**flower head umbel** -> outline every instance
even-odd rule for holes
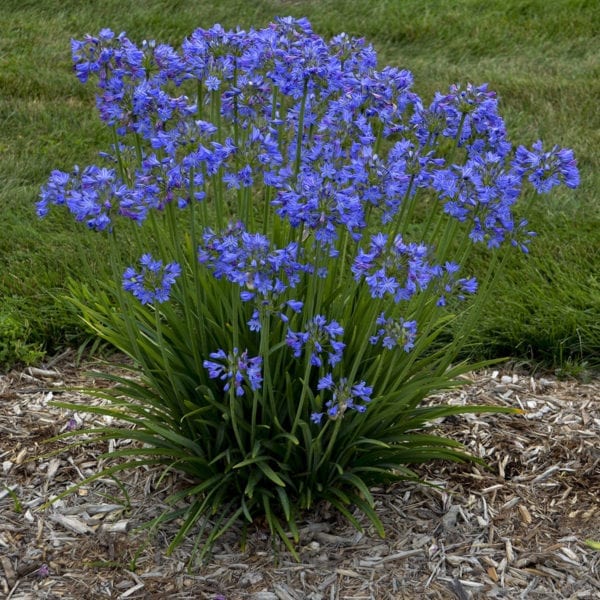
[[[526,176],[539,194],[547,193],[554,187],[564,183],[567,187],[574,188],[579,185],[579,174],[576,161],[572,150],[554,146],[551,151],[544,152],[542,141],[536,141],[531,151],[522,146],[517,149],[513,166],[516,173],[521,176]]]
[[[228,391],[233,387],[236,396],[243,396],[245,392],[243,385],[245,383],[254,391],[259,390],[262,382],[262,374],[261,372],[262,360],[261,356],[249,358],[246,350],[240,354],[237,348],[234,348],[232,352],[228,354],[222,349],[210,354],[210,358],[215,360],[204,360],[203,365],[207,370],[211,379],[217,378],[225,382],[223,390]]]
[[[443,267],[439,267],[440,281],[440,296],[437,301],[437,306],[446,306],[448,298],[455,298],[460,301],[466,300],[465,294],[473,295],[477,292],[478,284],[476,277],[464,278],[457,278],[457,274],[460,270],[460,266],[452,262],[446,262]]]
[[[311,420],[315,423],[320,424],[325,415],[331,420],[342,419],[346,410],[353,410],[360,413],[366,412],[366,406],[371,400],[372,388],[363,381],[353,385],[349,384],[347,378],[342,378],[336,383],[331,374],[328,374],[320,379],[317,386],[318,390],[330,390],[333,397],[324,404],[326,411],[322,412],[315,412],[311,414]]]
[[[76,166],[71,174],[57,170],[53,170],[48,181],[42,188],[40,198],[37,204],[37,213],[41,218],[48,213],[49,205],[65,205],[77,221],[86,223],[89,228],[98,231],[106,230],[110,225],[111,219],[109,214],[113,205],[113,197],[121,185],[113,169],[88,166],[81,171]]]
[[[515,230],[513,207],[521,191],[521,178],[507,168],[504,158],[497,154],[489,152],[469,158],[464,165],[452,165],[448,168],[438,170],[434,176],[432,186],[444,202],[444,213],[461,222],[466,222],[472,227],[469,236],[473,242],[487,242],[488,247],[498,247],[504,240],[513,238]]]
[[[458,84],[451,85],[448,94],[436,93],[434,100],[428,109],[417,111],[414,120],[420,140],[424,144],[429,143],[439,135],[455,139],[460,146],[466,145],[470,154],[493,150],[504,155],[511,147],[505,140],[506,132],[504,121],[498,113],[498,102],[495,91],[488,90],[487,85],[475,86],[469,83],[463,88]]]
[[[356,281],[364,279],[373,298],[382,298],[387,294],[391,295],[395,302],[409,300],[418,292],[425,289],[436,274],[436,270],[428,263],[427,258],[429,250],[424,244],[410,243],[405,243],[401,236],[397,236],[390,245],[387,235],[381,233],[371,237],[371,242],[368,252],[360,248],[351,268]]]
[[[397,346],[402,347],[405,352],[409,352],[414,346],[417,330],[417,322],[413,320],[407,321],[401,318],[387,318],[383,312],[382,312],[375,322],[379,327],[376,334],[370,338],[370,343],[374,345],[381,341],[384,348],[390,350]]]
[[[163,261],[154,259],[151,254],[147,253],[140,258],[139,262],[141,269],[139,272],[132,267],[128,267],[123,274],[123,289],[130,292],[143,304],[148,304],[154,302],[162,303],[169,299],[170,291],[177,278],[181,273],[181,267],[176,263],[170,263],[163,266]]]
[[[344,331],[342,327],[335,321],[328,322],[322,315],[317,315],[307,326],[305,331],[295,332],[288,328],[286,340],[287,344],[292,348],[295,357],[300,357],[303,351],[309,353],[311,365],[321,367],[326,353],[328,364],[333,366],[341,361],[343,352],[345,345],[340,339],[343,335]]]
[[[216,279],[224,278],[242,287],[241,297],[245,302],[257,296],[276,298],[289,288],[295,287],[299,281],[303,267],[297,259],[298,247],[297,243],[290,243],[284,248],[274,250],[268,237],[259,233],[252,234],[246,231],[242,222],[232,225],[220,235],[216,235],[210,228],[205,230],[203,243],[198,247],[198,260],[212,270]]]

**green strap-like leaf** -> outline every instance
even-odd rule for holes
[[[274,483],[279,486],[284,487],[286,486],[285,482],[279,476],[269,465],[264,462],[259,462],[257,466],[258,466],[261,471]]]

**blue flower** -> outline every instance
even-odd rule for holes
[[[187,72],[185,63],[179,55],[171,46],[165,44],[161,44],[154,47],[153,58],[155,63],[159,70],[158,76],[161,80],[165,81],[169,80],[174,81],[176,85],[180,85],[184,79],[191,77]]]
[[[451,262],[446,262],[444,266],[439,268],[440,284],[440,295],[437,301],[438,306],[447,306],[448,297],[455,298],[461,301],[465,300],[465,294],[473,295],[477,292],[478,286],[478,282],[475,277],[465,278],[457,278],[456,275],[460,269],[458,264]]]
[[[407,321],[401,318],[387,318],[382,311],[375,323],[380,326],[375,335],[371,336],[370,343],[374,345],[381,341],[384,348],[390,350],[398,346],[402,347],[405,352],[409,352],[414,346],[417,333],[417,322],[413,320]]]
[[[371,243],[368,252],[360,248],[353,262],[351,269],[357,282],[363,279],[368,285],[372,298],[382,298],[386,295],[392,296],[395,302],[405,301],[409,300],[418,292],[425,289],[436,275],[436,269],[426,261],[429,249],[424,244],[405,243],[401,236],[397,236],[390,245],[387,235],[381,233],[371,237]]]
[[[36,212],[39,217],[45,217],[49,211],[49,204],[59,205],[64,204],[66,200],[67,186],[70,180],[70,174],[57,170],[53,170],[47,183],[42,188],[40,198],[36,205]]]
[[[361,230],[366,226],[363,204],[351,181],[341,178],[347,174],[340,172],[325,160],[323,164],[311,160],[311,152],[304,153],[305,163],[296,177],[290,170],[284,173],[290,179],[281,182],[278,196],[272,203],[280,217],[287,219],[293,227],[304,227],[313,232],[316,240],[322,245],[333,246],[338,237],[338,227],[343,225],[356,239]],[[330,152],[335,154],[337,148],[330,146],[325,146],[312,149],[312,157],[318,150],[325,154]]]
[[[349,384],[347,378],[342,378],[336,383],[333,378],[330,373],[320,379],[317,386],[318,390],[323,391],[327,390],[331,392],[332,398],[324,403],[325,412],[314,412],[310,415],[313,423],[320,424],[325,416],[331,420],[335,420],[343,418],[346,411],[351,410],[360,413],[364,413],[367,409],[367,405],[371,400],[372,388],[363,381],[353,385]]]
[[[253,391],[259,390],[262,383],[262,357],[257,357],[249,358],[246,350],[240,354],[236,347],[229,355],[222,349],[210,354],[210,358],[215,360],[205,360],[202,365],[208,370],[209,378],[213,379],[217,378],[225,382],[224,390],[229,391],[232,386],[236,396],[243,396],[245,393],[243,386],[245,382]]]
[[[528,150],[523,146],[518,147],[513,164],[513,168],[516,174],[521,177],[526,176],[539,194],[547,193],[554,187],[560,184],[564,184],[572,189],[579,185],[579,173],[573,151],[569,149],[562,149],[555,145],[549,152],[544,152],[542,142],[538,140],[533,146],[533,150]]]
[[[210,91],[216,91],[219,89],[220,85],[220,81],[216,76],[212,75],[208,77],[207,77],[205,81],[206,88]]]
[[[241,296],[244,301],[249,301],[257,294],[263,298],[274,300],[290,288],[294,288],[300,282],[300,274],[306,270],[298,260],[298,244],[289,243],[285,248],[273,249],[270,240],[263,234],[247,232],[243,224],[238,223],[230,226],[219,236],[207,228],[204,233],[203,242],[198,249],[198,258],[200,263],[204,264],[212,270],[216,278],[224,278],[242,287]]]
[[[340,340],[345,330],[334,320],[329,322],[321,315],[317,315],[308,324],[305,331],[295,332],[289,329],[286,338],[286,342],[293,351],[295,357],[300,357],[304,351],[309,354],[310,365],[321,367],[326,354],[328,364],[332,366],[341,361],[345,344]]]
[[[172,287],[181,273],[181,267],[176,263],[170,263],[163,266],[163,261],[154,259],[151,254],[147,253],[140,258],[139,263],[141,267],[140,272],[132,267],[128,267],[123,274],[123,289],[130,292],[143,304],[148,304],[154,302],[162,303],[169,300],[170,291]]]
[[[86,167],[81,173],[77,166],[70,175],[57,170],[52,172],[48,182],[42,188],[40,199],[37,204],[37,214],[42,217],[48,213],[50,204],[59,205],[66,205],[77,221],[86,223],[89,228],[98,231],[109,229],[111,222],[110,213],[112,209],[115,193],[120,188],[120,184],[113,169],[101,168],[93,165]]]
[[[513,239],[516,232],[513,213],[513,207],[521,191],[521,178],[516,169],[507,167],[504,157],[492,152],[487,152],[470,157],[464,165],[455,165],[433,172],[432,188],[438,192],[440,200],[444,200],[444,212],[461,222],[469,222],[472,226],[470,237],[473,242],[487,242],[488,247],[497,247],[506,239]]]
[[[447,95],[436,93],[433,103],[426,110],[421,109],[416,112],[413,122],[417,129],[417,134],[422,144],[428,144],[439,135],[456,139],[460,146],[466,146],[469,154],[493,151],[504,156],[511,147],[506,141],[506,130],[504,122],[498,113],[498,104],[495,92],[488,90],[486,84],[479,86],[468,84],[463,90],[460,85],[452,85]]]

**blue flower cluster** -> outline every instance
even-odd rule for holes
[[[547,193],[555,186],[563,184],[570,188],[576,188],[579,184],[579,175],[573,151],[569,149],[564,149],[554,146],[551,151],[544,152],[542,141],[536,141],[531,151],[522,146],[517,149],[513,167],[516,173],[521,177],[526,176],[539,193]]]
[[[325,414],[331,420],[335,420],[343,418],[345,412],[349,409],[361,413],[366,411],[366,406],[371,400],[372,388],[362,381],[355,385],[351,385],[346,378],[342,378],[336,383],[330,373],[319,380],[317,387],[318,390],[328,390],[332,392],[332,398],[324,404],[326,411],[322,412],[313,412],[310,419],[315,423],[320,424]],[[363,403],[356,403],[360,401]]]
[[[345,344],[341,340],[345,330],[334,320],[328,322],[324,316],[318,314],[308,324],[305,331],[295,332],[289,329],[286,338],[286,342],[293,351],[294,357],[300,357],[304,350],[309,356],[311,366],[321,367],[326,354],[328,363],[331,367],[341,361]]]
[[[509,236],[513,236],[515,228],[512,209],[521,191],[521,179],[512,172],[506,170],[505,161],[499,154],[489,152],[484,155],[477,155],[469,159],[462,166],[452,165],[448,168],[435,171],[432,187],[438,192],[440,199],[446,200],[444,210],[447,214],[461,222],[468,221],[471,225],[470,238],[475,242],[486,242],[489,247],[497,247]]]
[[[240,295],[243,302],[253,301],[256,307],[248,324],[252,331],[261,331],[260,314],[275,314],[286,323],[289,319],[285,308],[289,308],[294,314],[302,311],[303,301],[288,299],[280,302],[279,298],[288,290],[295,288],[300,281],[302,273],[306,272],[306,267],[297,261],[298,251],[298,244],[293,242],[281,249],[272,249],[271,241],[265,235],[257,233],[253,234],[247,232],[243,223],[239,222],[230,226],[219,236],[209,228],[204,229],[203,242],[198,246],[198,261],[209,268],[216,279],[224,278],[242,288]]]
[[[113,204],[113,198],[123,191],[114,170],[95,166],[89,166],[81,171],[76,166],[72,174],[56,170],[52,171],[51,175],[46,185],[42,189],[42,197],[37,206],[37,215],[43,217],[47,215],[49,209],[48,204],[65,205],[79,222],[85,222],[90,229],[101,231],[106,229],[109,225],[111,220],[109,215]]]
[[[123,136],[131,132],[149,144],[136,171],[116,176],[113,170],[72,175],[54,172],[42,195],[37,212],[45,215],[49,204],[66,204],[78,220],[87,220],[94,229],[105,229],[117,214],[142,222],[150,209],[159,209],[174,199],[182,207],[207,197],[211,177],[217,177],[231,190],[261,185],[273,187],[272,203],[279,216],[313,233],[317,242],[326,245],[334,256],[340,225],[358,240],[366,227],[371,208],[379,208],[382,225],[393,220],[406,198],[422,187],[435,191],[451,217],[472,223],[471,239],[495,246],[519,233],[511,211],[525,176],[541,194],[560,182],[577,186],[578,174],[571,150],[554,149],[544,154],[537,143],[532,152],[520,147],[514,159],[496,97],[486,86],[452,86],[447,94],[437,94],[428,108],[412,90],[412,74],[389,66],[377,71],[375,51],[361,41],[341,34],[328,43],[314,33],[306,19],[281,18],[265,30],[228,32],[219,26],[196,30],[182,45],[180,52],[167,45],[145,42],[139,48],[124,35],[105,30],[71,43],[76,72],[82,82],[96,76],[100,92],[97,98],[101,118]],[[449,164],[435,152],[439,138],[451,138],[468,153],[466,164]],[[237,127],[237,136],[225,136],[219,122]],[[382,139],[393,143],[382,153]],[[115,152],[128,151],[127,144]]]
[[[139,272],[132,267],[128,267],[123,274],[123,286],[124,290],[130,292],[143,304],[150,304],[154,302],[162,303],[169,300],[170,291],[176,280],[181,275],[181,268],[179,264],[175,263],[170,263],[163,266],[162,260],[154,259],[151,254],[147,253],[142,256],[139,261],[141,268]]]
[[[298,243],[291,243],[281,249],[272,249],[272,243],[268,237],[259,233],[248,233],[243,223],[237,223],[229,226],[223,234],[217,235],[209,227],[204,231],[203,240],[198,249],[198,261],[210,268],[217,279],[224,278],[243,288],[241,295],[242,300],[249,301],[257,296],[276,298],[299,283],[301,274],[305,269],[298,260]]]
[[[439,275],[439,270],[433,267],[427,260],[429,249],[424,244],[410,243],[405,243],[399,234],[390,244],[389,236],[380,233],[371,237],[371,241],[368,252],[360,248],[351,268],[356,280],[364,279],[373,298],[382,298],[387,295],[391,296],[395,302],[408,301],[419,291],[425,289],[433,278]]]
[[[487,85],[475,86],[468,83],[464,90],[460,85],[451,85],[448,94],[436,93],[433,101],[428,110],[422,112],[416,121],[420,126],[420,139],[430,140],[440,135],[458,140],[458,145],[467,149],[470,157],[494,150],[503,157],[511,151],[511,144],[507,141],[505,124],[498,112],[498,103],[495,92],[488,90]]]
[[[204,360],[203,365],[208,371],[210,378],[217,378],[225,382],[224,391],[230,391],[232,384],[236,396],[240,397],[245,394],[243,384],[247,383],[251,390],[255,391],[260,389],[262,382],[262,374],[261,372],[262,360],[261,356],[249,358],[246,350],[240,354],[236,347],[229,355],[222,348],[216,352],[210,353],[209,357],[216,360]]]
[[[458,264],[451,262],[446,262],[443,267],[439,266],[435,269],[440,278],[441,288],[441,294],[437,302],[437,306],[445,306],[447,302],[447,297],[454,297],[459,301],[465,300],[465,294],[476,294],[478,287],[478,283],[475,277],[467,278],[457,278],[456,275],[460,269]]]
[[[381,341],[384,348],[391,350],[397,346],[401,346],[405,352],[409,352],[414,346],[417,333],[417,322],[413,320],[406,321],[400,317],[399,319],[388,317],[382,312],[376,320],[376,324],[380,326],[375,335],[370,337],[370,343],[374,345]]]
[[[250,307],[249,330],[257,332],[271,315],[288,324],[284,342],[295,359],[305,355],[312,367],[343,365],[344,329],[312,298],[304,297],[308,290],[339,290],[338,283],[322,283],[350,270],[346,281],[380,303],[394,301],[373,323],[366,323],[365,343],[409,351],[416,345],[417,325],[410,312],[419,293],[436,293],[438,307],[477,291],[477,280],[460,276],[458,265],[436,247],[440,239],[411,241],[412,227],[401,220],[419,212],[418,202],[423,198],[434,215],[465,231],[472,242],[496,247],[507,242],[527,250],[527,222],[515,217],[514,205],[528,183],[540,194],[561,183],[574,188],[580,180],[572,151],[555,147],[545,153],[540,141],[530,150],[510,144],[495,94],[485,86],[455,85],[426,105],[412,89],[413,77],[409,71],[391,67],[378,68],[375,50],[363,41],[342,34],[327,42],[315,33],[307,20],[286,17],[261,30],[196,29],[178,48],[146,41],[140,45],[109,30],[71,42],[75,71],[80,81],[98,80],[97,106],[102,120],[113,128],[118,141],[104,157],[109,166],[93,166],[67,173],[53,170],[37,205],[38,214],[45,217],[51,205],[63,205],[80,221],[97,231],[111,230],[119,218],[143,224],[152,211],[178,210],[177,223],[194,222],[196,257],[204,269],[190,269],[231,283],[240,289],[240,299]],[[175,262],[166,265],[147,254],[140,261],[141,273],[131,267],[123,274],[123,287],[145,304],[165,301],[182,269]],[[219,378],[241,396],[245,380],[253,391],[260,386],[261,357],[251,358],[235,349],[229,355],[221,349],[204,362],[211,378]],[[331,391],[334,397],[325,405],[328,418],[340,418],[347,408],[363,411],[372,391],[364,382],[356,384],[343,378],[334,384],[332,374],[321,378],[318,389]],[[311,307],[299,332],[293,327],[308,303]],[[320,423],[323,412],[312,418]]]

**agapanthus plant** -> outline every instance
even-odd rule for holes
[[[96,81],[99,116],[113,132],[114,144],[101,155],[102,165],[53,172],[42,191],[37,213],[43,217],[52,205],[64,205],[74,217],[109,240],[114,278],[95,289],[75,285],[75,302],[94,331],[133,359],[132,378],[112,377],[118,385],[104,395],[113,405],[94,409],[132,425],[92,430],[96,437],[139,440],[140,446],[111,453],[128,460],[108,467],[111,473],[149,463],[185,473],[190,484],[170,497],[174,507],[159,520],[184,518],[172,547],[199,525],[204,551],[230,526],[262,521],[293,551],[302,513],[326,501],[359,528],[356,510],[364,512],[383,536],[369,487],[418,477],[408,466],[433,459],[471,460],[458,442],[421,431],[428,421],[450,414],[501,409],[422,405],[430,392],[457,384],[457,376],[474,366],[455,362],[499,265],[499,248],[509,244],[526,251],[531,234],[517,202],[524,196],[578,184],[578,170],[571,150],[513,147],[498,111],[498,98],[485,86],[453,86],[427,106],[412,89],[412,73],[393,67],[378,68],[374,48],[344,34],[325,42],[304,19],[282,18],[262,30],[197,29],[176,49],[166,44],[134,42],[109,30],[71,42],[76,75],[83,82]],[[470,273],[468,256],[476,245],[490,249],[490,273]]]

